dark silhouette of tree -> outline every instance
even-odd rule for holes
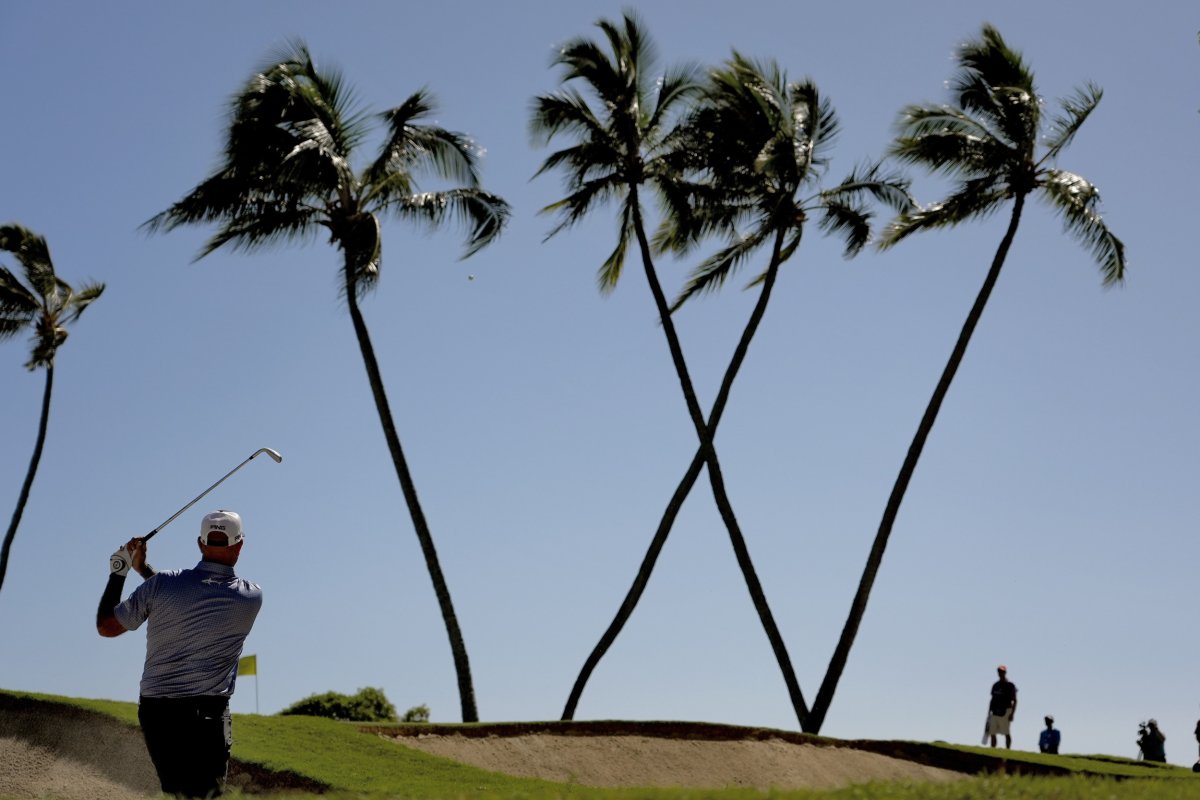
[[[715,235],[725,238],[728,244],[698,266],[672,310],[694,295],[716,289],[749,258],[766,246],[770,252],[767,269],[750,283],[760,286],[759,296],[725,372],[707,421],[708,436],[714,438],[733,384],[766,311],[780,266],[797,251],[808,218],[817,214],[819,227],[845,237],[847,258],[858,253],[868,240],[870,211],[861,201],[862,195],[874,196],[902,211],[910,206],[906,181],[873,167],[852,174],[839,185],[823,190],[815,187],[828,164],[827,154],[839,128],[836,114],[811,81],[790,82],[775,63],[758,64],[737,53],[723,66],[711,71],[675,145],[674,162],[687,165],[696,178],[670,187],[669,200],[674,212],[655,238],[656,247],[686,253],[699,241]],[[669,503],[638,572],[617,614],[583,667],[569,698],[565,718],[571,717],[588,678],[634,611],[678,513],[705,463],[704,447],[699,448]],[[807,710],[797,685],[793,703],[802,726]],[[758,584],[748,554],[738,553],[741,567],[752,574],[747,584]]]
[[[1105,286],[1122,282],[1126,263],[1123,243],[1108,230],[1099,212],[1100,194],[1094,185],[1079,175],[1052,166],[1100,101],[1103,92],[1090,83],[1062,102],[1060,113],[1045,126],[1042,99],[1037,93],[1032,72],[992,25],[984,25],[980,36],[963,44],[957,52],[958,70],[951,84],[953,105],[912,105],[902,110],[898,124],[899,134],[889,153],[900,161],[951,177],[957,184],[943,201],[899,216],[885,231],[879,245],[887,249],[915,232],[944,228],[992,214],[1011,200],[1010,221],[911,443],[888,500],[844,628],[812,708],[812,732],[820,731],[866,608],[898,511],[927,439],[1015,238],[1027,197],[1037,195],[1062,217],[1066,232],[1087,246],[1100,269]]]
[[[0,252],[13,255],[23,269],[24,283],[9,269],[0,264],[0,340],[25,331],[32,332],[31,359],[24,365],[30,370],[45,369],[45,380],[39,425],[33,453],[0,553],[0,588],[4,581],[12,547],[40,462],[47,434],[54,378],[54,362],[58,350],[68,337],[67,329],[104,290],[104,284],[89,283],[77,291],[57,275],[44,238],[18,225],[0,225]]]
[[[321,229],[342,253],[341,284],[383,430],[447,630],[455,665],[464,723],[479,720],[466,648],[435,548],[398,435],[359,300],[377,285],[382,255],[381,219],[388,216],[433,228],[454,220],[467,227],[466,256],[496,240],[510,216],[506,201],[479,188],[476,145],[464,135],[422,122],[434,112],[433,98],[424,89],[413,94],[400,105],[374,116],[352,105],[352,95],[338,70],[318,69],[305,44],[296,41],[249,80],[233,100],[223,161],[216,171],[178,202],[146,223],[149,231],[170,230],[184,225],[217,224],[218,229],[199,257],[226,245],[250,252],[286,241],[306,240]],[[385,139],[372,161],[359,171],[352,166],[375,120],[386,128]],[[430,176],[462,185],[438,191],[420,191],[417,177]]]

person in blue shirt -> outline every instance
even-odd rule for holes
[[[203,517],[198,544],[202,560],[192,569],[155,571],[146,561],[146,541],[137,537],[130,540],[110,557],[110,578],[97,610],[97,630],[102,637],[116,637],[147,623],[146,656],[140,685],[138,717],[146,745],[164,793],[192,798],[213,798],[223,793],[233,733],[228,701],[234,693],[238,660],[262,604],[262,588],[234,573],[245,539],[239,514],[221,509]],[[130,567],[141,575],[144,582],[121,603],[122,589]]]
[[[1040,733],[1039,744],[1039,748],[1040,752],[1045,753],[1058,754],[1061,737],[1060,731],[1054,728],[1054,718],[1051,714],[1044,717],[1046,728]]]

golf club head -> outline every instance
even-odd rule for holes
[[[277,463],[281,463],[282,457],[278,451],[270,448],[260,448],[240,464],[235,467],[215,483],[195,498],[156,528],[143,537],[147,541],[178,517],[185,511],[240,469],[259,454],[265,453]]]

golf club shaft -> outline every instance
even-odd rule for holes
[[[144,536],[142,540],[147,541],[186,511],[188,509],[261,453],[266,453],[279,464],[283,458],[278,452],[269,448],[261,448],[231,470],[161,524]]]

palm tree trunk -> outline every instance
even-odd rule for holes
[[[355,288],[348,278],[354,273],[350,266],[352,254],[347,252],[347,302],[385,437],[433,585],[446,628],[456,670],[463,722],[478,722],[478,716],[467,651],[433,541],[397,433],[368,331],[358,306]]]
[[[694,390],[666,299],[654,269],[648,240],[646,236],[636,193],[631,198],[631,217],[641,253],[644,269],[660,318],[689,412],[700,443],[717,507],[727,529],[735,555],[754,605],[780,667],[798,721],[802,729],[809,714],[784,642],[775,622],[726,492],[723,476],[709,429],[705,421]]]
[[[25,480],[20,491],[16,507],[0,551],[0,588],[2,588],[6,573],[12,545],[31,491],[32,486],[41,458],[47,433],[53,382],[53,365],[46,367],[46,377],[43,396],[40,421],[34,450]]]
[[[866,609],[867,603],[901,504],[927,439],[990,296],[1016,234],[1026,195],[1017,194],[1010,222],[982,286],[964,323],[948,361],[929,401],[896,480],[887,504],[847,619],[811,712],[809,733],[819,733],[835,692]]]
[[[564,721],[572,719],[585,686],[595,668],[611,646],[630,617],[646,587],[657,560],[686,498],[692,489],[705,462],[705,450],[700,446],[667,505],[651,543],[631,587],[612,622],[585,662],[568,698],[562,717]],[[783,234],[776,238],[774,250],[759,297],[740,339],[725,373],[708,419],[707,428],[709,439],[713,440],[728,399],[733,382],[740,369],[766,309],[777,275]]]

